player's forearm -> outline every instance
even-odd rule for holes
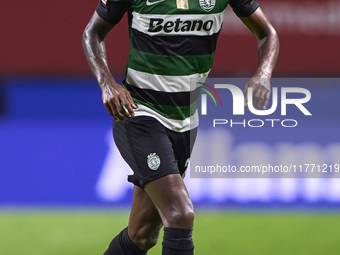
[[[270,26],[265,34],[258,42],[258,69],[257,67],[256,75],[260,77],[266,77],[270,78],[274,69],[278,55],[279,51],[279,41],[278,36],[274,28]]]
[[[84,52],[90,67],[97,80],[99,85],[108,84],[103,81],[107,80],[114,79],[112,76],[108,66],[107,57],[104,38],[101,38],[98,34],[93,31],[90,31],[87,27],[84,31],[82,41]]]

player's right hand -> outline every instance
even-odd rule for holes
[[[129,91],[128,91],[123,87],[115,82],[111,83],[107,83],[101,86],[102,92],[102,97],[103,103],[109,114],[117,121],[124,121],[126,117],[134,116],[134,111],[132,110],[138,108],[133,101]]]

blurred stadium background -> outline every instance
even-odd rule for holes
[[[82,32],[95,9],[98,1],[61,1],[50,3],[33,0],[15,2],[3,1],[0,11],[1,30],[0,71],[0,254],[54,255],[65,254],[101,254],[115,234],[127,224],[129,206],[131,202],[132,186],[125,180],[129,171],[118,155],[111,138],[111,120],[101,103],[101,92],[88,67],[81,45]],[[211,151],[216,147],[202,143],[205,139],[211,141],[218,140],[237,160],[251,162],[245,155],[251,155],[251,159],[269,162],[322,163],[333,164],[340,163],[339,118],[340,114],[339,103],[340,89],[337,78],[340,71],[340,1],[334,0],[317,1],[313,0],[257,0],[280,36],[280,53],[274,77],[307,77],[307,79],[287,79],[285,86],[305,87],[312,92],[312,100],[307,105],[314,115],[293,131],[280,128],[255,130],[225,128],[212,131],[201,117],[200,139],[196,148],[197,152]],[[186,180],[190,194],[197,209],[195,237],[197,255],[204,254],[340,254],[338,238],[340,217],[340,179],[195,179],[187,176]],[[256,40],[228,8],[218,44],[211,77],[250,77],[257,65]],[[122,80],[129,46],[126,16],[108,37],[107,42],[109,64],[117,80]],[[149,255],[160,254],[160,244]]]

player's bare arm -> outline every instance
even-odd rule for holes
[[[109,114],[117,121],[123,121],[126,117],[135,115],[134,114],[133,108],[137,108],[133,101],[129,92],[116,82],[111,73],[108,66],[105,44],[105,38],[114,26],[100,18],[96,12],[95,12],[85,29],[83,35],[83,47],[86,57],[91,69],[95,76],[102,91],[102,97],[103,103]],[[121,106],[125,106],[126,110]]]
[[[258,110],[263,102],[263,109],[267,108],[271,91],[270,79],[275,66],[279,50],[279,40],[277,34],[275,30],[264,14],[259,7],[255,12],[248,17],[239,17],[242,21],[252,32],[258,40],[258,66],[255,75],[249,80],[245,86],[244,90],[245,98],[245,104],[247,107],[247,93],[248,87],[252,87],[253,91],[253,105]]]

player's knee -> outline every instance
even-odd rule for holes
[[[141,249],[145,251],[147,251],[157,244],[158,240],[159,233],[159,229],[148,232],[150,231],[143,231],[141,230],[136,233],[133,233],[131,237],[131,241]]]
[[[171,214],[169,219],[168,220],[168,227],[178,228],[182,228],[189,229],[193,228],[193,224],[195,216],[192,206],[183,210],[176,210]]]

